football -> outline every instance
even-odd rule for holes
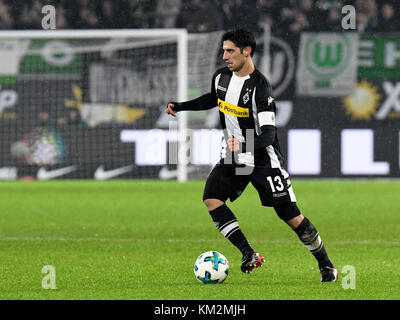
[[[198,281],[204,284],[211,284],[222,283],[227,277],[229,273],[229,263],[226,257],[222,254],[216,251],[208,251],[201,254],[196,260],[194,266],[194,273]]]

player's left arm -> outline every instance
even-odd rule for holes
[[[267,80],[263,78],[259,83],[256,88],[255,97],[255,101],[256,105],[257,115],[254,120],[256,124],[260,129],[260,135],[256,134],[254,140],[254,150],[257,151],[265,150],[266,147],[274,143],[275,140],[276,126],[275,122],[276,106],[274,98],[272,96],[272,90],[271,86]]]

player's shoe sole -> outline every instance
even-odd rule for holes
[[[247,255],[243,257],[242,261],[241,270],[244,273],[251,273],[257,268],[261,268],[265,260],[263,256],[258,253],[254,252],[252,253]]]
[[[325,267],[320,269],[321,277],[321,282],[333,282],[337,281],[338,277],[338,272],[336,268],[334,267]]]

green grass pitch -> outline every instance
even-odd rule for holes
[[[75,299],[214,300],[320,299],[324,300],[379,299],[400,299],[400,181],[292,180],[299,207],[318,229],[325,244],[327,251],[339,272],[339,280],[335,283],[320,283],[320,275],[314,258],[300,242],[294,232],[278,218],[272,208],[261,207],[256,191],[250,185],[238,200],[228,204],[235,213],[242,228],[254,248],[266,257],[265,266],[251,274],[242,274],[240,270],[241,254],[216,229],[202,201],[203,181],[193,181],[183,184],[172,181],[102,181],[0,182],[0,299]],[[209,250],[217,250],[224,254],[230,262],[230,273],[224,284],[204,285],[195,280],[193,264],[199,254]],[[54,266],[56,289],[42,289],[42,283],[49,274],[42,272],[43,266]],[[355,273],[349,272],[346,266],[350,266]]]

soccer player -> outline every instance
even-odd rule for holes
[[[291,227],[318,262],[321,275],[321,282],[337,281],[338,273],[329,258],[317,229],[299,210],[288,173],[283,169],[283,158],[280,150],[275,123],[276,106],[271,94],[271,86],[267,79],[257,70],[252,59],[256,49],[255,37],[249,30],[239,29],[227,32],[222,36],[223,50],[223,59],[228,65],[216,71],[212,78],[211,91],[195,99],[184,102],[169,102],[164,112],[175,117],[176,112],[188,110],[207,110],[215,107],[219,107],[220,123],[224,133],[221,152],[221,160],[213,168],[207,179],[203,195],[203,200],[217,228],[242,254],[241,270],[246,274],[263,265],[264,257],[252,248],[239,226],[237,219],[226,203],[229,198],[231,202],[239,197],[250,181],[257,191],[263,206],[273,207],[279,217]]]

